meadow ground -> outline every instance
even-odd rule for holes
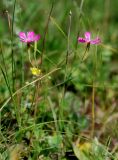
[[[90,160],[118,160],[118,80],[118,10],[117,12],[118,0],[100,0],[40,0],[1,0],[0,3],[0,160]]]

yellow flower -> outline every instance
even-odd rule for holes
[[[30,68],[30,69],[33,75],[37,76],[40,75],[41,71],[41,70],[35,67],[34,67]]]

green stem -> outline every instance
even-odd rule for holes
[[[30,46],[29,46],[27,50],[29,59],[29,61],[32,67],[33,67],[33,65],[31,59]]]
[[[95,81],[97,76],[96,71],[97,73],[97,48],[96,46],[96,50],[93,57],[93,66],[94,68],[93,73],[94,71],[93,75],[93,79],[92,92],[92,129],[91,136],[94,137],[95,123]]]
[[[57,117],[54,109],[53,104],[49,96],[48,95],[48,100],[52,113],[55,124],[55,128],[58,135],[59,130],[57,121]]]
[[[42,66],[43,61],[43,57],[45,50],[46,34],[47,36],[48,28],[49,24],[51,15],[52,13],[55,1],[56,0],[53,0],[51,8],[49,14],[47,22],[45,28],[43,42],[42,47],[43,45],[42,50],[41,59],[40,66]]]
[[[5,73],[1,65],[0,64],[0,68],[2,72],[3,76],[5,80],[5,82],[7,86],[10,93],[11,98],[10,98],[12,101],[15,108],[13,109],[15,109],[16,117],[19,127],[21,126],[20,120],[19,111],[14,98],[13,99],[13,95],[8,83],[8,81]],[[1,109],[2,109],[2,108],[1,107]]]
[[[80,26],[80,21],[82,16],[82,12],[84,1],[85,0],[81,0],[80,6],[79,9],[80,9],[78,21],[78,25]],[[76,40],[75,48],[77,49],[77,47],[78,41]],[[78,39],[80,32],[80,30],[78,30],[77,37]],[[76,53],[75,51],[74,60],[76,57]]]
[[[95,107],[94,103],[95,99],[95,90],[94,83],[93,81],[92,94],[92,128],[91,137],[94,137],[94,133],[95,123]]]
[[[67,77],[67,73],[68,63],[68,59],[70,47],[70,34],[71,24],[71,20],[72,12],[70,10],[69,17],[69,25],[68,32],[67,45],[67,51],[66,58],[66,62],[65,75],[65,81]]]
[[[35,64],[38,68],[37,63],[36,55],[37,47],[37,42],[35,42],[34,45],[34,56]]]
[[[11,50],[12,64],[12,81],[13,83],[12,88],[14,93],[15,90],[14,86],[15,88],[15,81],[14,77],[15,71],[15,65],[14,56],[13,43],[13,38],[14,26],[15,12],[16,4],[16,0],[14,0],[13,12],[12,16],[12,20],[11,33]]]
[[[60,111],[59,109],[60,115],[59,113],[60,118],[59,116],[60,120],[63,119],[63,111],[64,113],[63,109],[64,95],[65,97],[66,88],[65,83],[67,79],[68,69],[68,60],[70,49],[70,36],[71,22],[71,18],[72,14],[70,10],[69,17],[69,25],[68,30],[67,45],[67,51],[66,55],[65,70],[64,83],[64,87],[62,92],[62,96],[59,106],[60,104]],[[63,124],[62,123],[64,122],[61,122],[60,126],[61,130],[63,128]]]

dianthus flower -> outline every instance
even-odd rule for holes
[[[39,40],[40,39],[40,35],[39,34],[37,35],[32,31],[30,31],[26,33],[24,32],[20,32],[19,35],[20,41],[25,42],[23,43],[28,43],[28,44]]]
[[[97,38],[91,40],[91,33],[89,32],[85,32],[84,36],[85,34],[85,38],[80,37],[78,38],[78,42],[83,43],[87,43],[87,45],[94,44],[92,45],[96,44],[99,44],[101,42],[100,38],[97,37]]]

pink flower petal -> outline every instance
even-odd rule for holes
[[[34,37],[35,33],[32,31],[28,32],[27,33],[27,37]]]
[[[95,39],[90,41],[90,44],[97,44],[101,43],[101,40],[98,38]]]
[[[79,37],[78,40],[78,42],[83,43],[85,43],[87,41],[83,38]]]
[[[25,32],[20,32],[19,35],[20,40],[24,42],[25,42],[27,38]]]
[[[34,38],[34,41],[38,41],[40,39],[40,35],[36,35]]]
[[[89,32],[85,32],[85,37],[87,42],[89,42],[91,37],[91,33]]]
[[[35,33],[32,31],[28,32],[27,33],[27,42],[33,42],[34,40]]]

